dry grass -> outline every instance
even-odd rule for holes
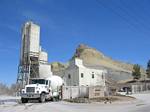
[[[119,95],[121,96],[112,96],[106,97],[92,98],[91,99],[85,98],[78,98],[63,100],[65,101],[73,103],[86,103],[99,102],[103,102],[101,103],[105,102],[103,103],[107,102],[111,102],[109,103],[120,101],[128,101],[135,100],[135,98],[130,96],[125,96],[121,95],[123,96]]]

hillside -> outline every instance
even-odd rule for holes
[[[104,55],[104,54],[97,50],[88,46],[81,44],[80,44],[76,50],[75,54],[74,54],[73,58],[77,57],[83,60],[84,63],[90,65],[98,65],[110,68],[121,71],[131,72],[133,67],[133,64],[130,64],[115,60],[113,60],[113,59],[109,57]],[[144,72],[145,70],[143,69],[140,71]]]
[[[59,62],[54,62],[50,64],[52,65],[51,66],[52,72],[57,72],[61,70],[63,70],[68,66],[65,64],[63,64]]]

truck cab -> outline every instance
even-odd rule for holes
[[[22,89],[21,95],[21,99],[22,103],[26,103],[30,100],[36,99],[40,101],[38,102],[45,102],[45,100],[52,99],[54,97],[58,96],[59,94],[56,95],[52,90],[51,85],[51,80],[44,79],[40,79],[34,78],[36,79],[30,79],[29,84],[24,87],[26,88]],[[57,93],[59,93],[58,91]]]

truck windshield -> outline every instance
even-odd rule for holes
[[[45,84],[46,82],[46,80],[42,79],[32,79],[30,82],[30,84],[38,84],[36,83],[41,84]]]

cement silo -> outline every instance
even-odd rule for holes
[[[53,76],[52,75],[51,69],[51,65],[47,64],[40,63],[39,66],[39,78],[45,78]]]
[[[42,64],[43,61],[43,63],[47,63],[48,61],[48,56],[47,52],[41,51],[39,54],[39,60]]]
[[[20,61],[18,69],[18,77],[17,82],[20,81],[22,82],[22,86],[23,85],[27,84],[30,77],[32,78],[33,77],[39,77],[39,67],[38,69],[39,61],[39,57],[40,41],[40,27],[36,24],[30,21],[25,23],[22,29],[22,41],[21,48]]]
[[[40,26],[30,21],[25,23],[22,29],[22,43],[21,50],[20,61],[18,69],[18,77],[17,82],[21,82],[22,83],[22,87],[27,84],[29,83],[29,79],[32,78],[45,78],[50,77],[52,76],[51,67],[48,63],[48,56],[47,52],[43,51],[41,46],[40,45]]]
[[[24,60],[25,58],[30,56],[37,57],[38,57],[38,55],[40,47],[40,27],[36,24],[35,24],[32,22],[26,22],[23,27],[22,30],[22,39],[21,54],[21,59],[20,57],[21,64],[25,62]]]
[[[47,52],[45,52],[41,50],[39,54],[39,77],[41,78],[45,78],[53,76],[52,75],[51,69],[51,65],[49,64],[48,63],[48,56]]]

